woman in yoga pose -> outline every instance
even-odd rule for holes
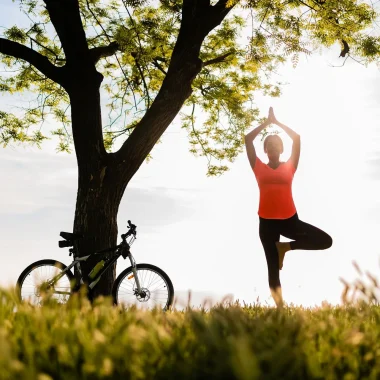
[[[269,287],[276,304],[280,309],[283,305],[283,301],[279,273],[283,266],[284,256],[287,251],[299,249],[304,250],[322,250],[331,247],[332,239],[327,233],[311,225],[301,221],[298,217],[292,194],[292,180],[297,168],[300,154],[300,136],[290,128],[278,121],[274,115],[273,108],[270,107],[267,120],[245,136],[246,149],[249,161],[255,175],[260,191],[260,197],[258,213],[259,217],[259,234],[266,256],[268,271]],[[268,157],[269,161],[266,165],[257,157],[253,142],[257,135],[270,124],[275,124],[284,130],[293,141],[291,157],[285,162],[280,162],[280,156],[283,151],[283,143],[279,135],[268,135],[264,141],[264,151]],[[293,240],[289,242],[280,242],[280,235]]]

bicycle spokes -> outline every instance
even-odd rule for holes
[[[40,266],[42,267],[33,268],[25,278],[22,289],[22,299],[28,300],[34,304],[41,304],[43,300],[52,299],[60,303],[65,303],[71,293],[71,287],[69,279],[63,274],[61,269],[53,266]]]
[[[164,308],[168,302],[169,292],[167,285],[163,278],[154,271],[146,269],[137,269],[137,275],[140,285],[140,290],[138,289],[136,276],[132,273],[125,277],[121,283],[120,283],[118,295],[118,303],[128,306],[136,305],[137,307],[145,309],[151,309],[155,307]]]

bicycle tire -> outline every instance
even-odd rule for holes
[[[16,291],[18,296],[21,301],[25,299],[22,295],[22,291],[24,283],[27,277],[27,276],[31,274],[33,270],[46,266],[47,267],[54,267],[63,270],[67,268],[66,265],[58,261],[50,259],[43,259],[45,260],[40,260],[33,263],[26,267],[19,277],[16,284]],[[63,278],[66,276],[69,283],[70,291],[70,296],[74,292],[75,286],[75,278],[72,272],[69,269],[65,274]],[[39,292],[35,288],[34,293]]]
[[[161,269],[151,264],[142,263],[136,265],[137,272],[145,270],[153,272],[157,274],[165,283],[168,292],[167,301],[164,306],[162,310],[168,310],[173,303],[174,297],[174,288],[172,283],[168,275]],[[119,274],[115,281],[113,285],[112,292],[113,300],[115,304],[119,304],[120,296],[119,294],[120,290],[120,286],[125,278],[133,274],[132,269],[132,265]],[[144,279],[139,277],[140,282],[143,289],[144,287]],[[146,301],[139,301],[142,302],[148,302]],[[136,300],[137,298],[135,294]],[[133,297],[130,298],[133,299]]]

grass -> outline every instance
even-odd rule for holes
[[[362,301],[354,302],[347,298],[349,293],[346,288],[344,306],[332,306],[327,304],[318,308],[306,308],[286,306],[282,311],[263,305],[242,305],[238,303],[218,305],[208,310],[200,308],[165,312],[158,310],[149,312],[112,306],[109,299],[98,300],[92,305],[85,299],[77,297],[64,306],[48,302],[41,307],[34,307],[25,303],[19,303],[11,290],[0,289],[0,379],[36,379],[40,380],[57,379],[173,379],[177,380],[202,379],[250,380],[255,379],[332,379],[380,379],[380,303],[370,296],[374,291],[357,283],[355,287],[363,294]]]

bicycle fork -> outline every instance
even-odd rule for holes
[[[137,274],[136,266],[136,263],[130,251],[128,255],[128,256],[131,263],[133,275],[129,276],[128,279],[134,278],[136,283],[137,289],[137,294],[141,295],[142,291],[141,285]]]

